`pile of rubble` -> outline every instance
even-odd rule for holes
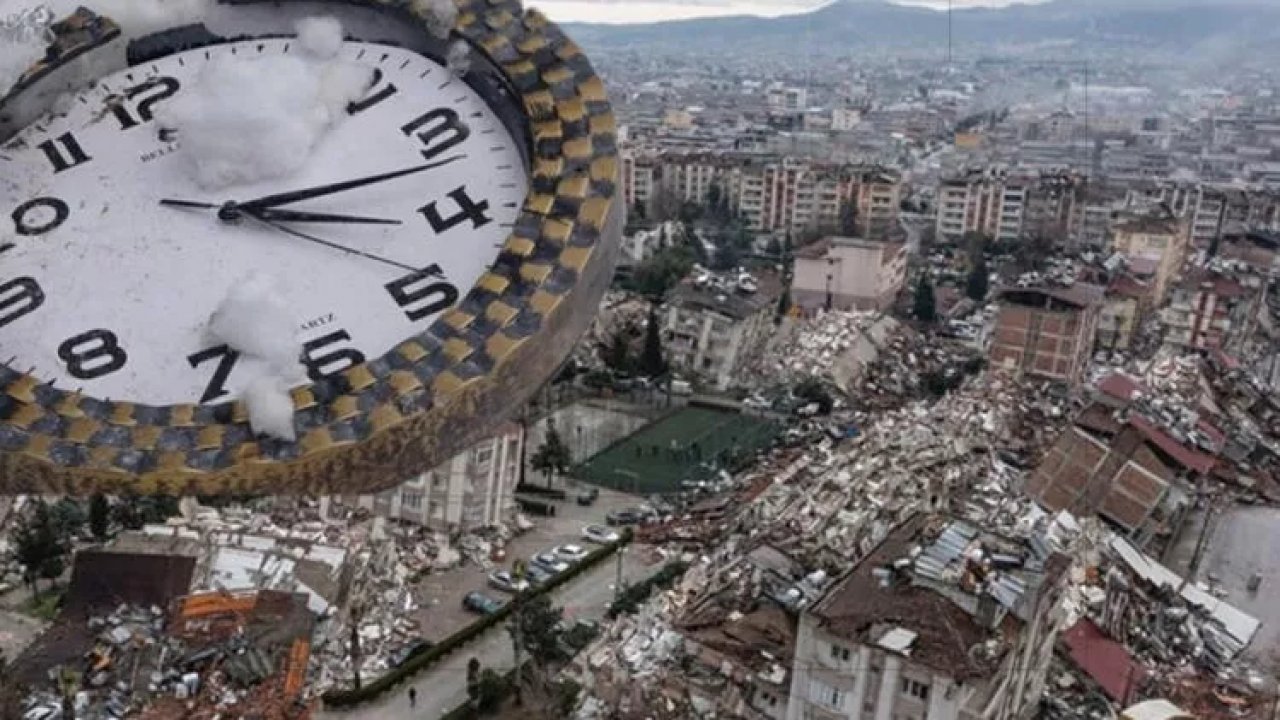
[[[49,670],[51,682],[41,685],[24,700],[27,717],[56,717],[67,702],[80,720],[111,720],[135,715],[156,720],[191,717],[210,718],[248,711],[265,720],[298,716],[297,708],[305,705],[302,682],[306,675],[312,619],[301,596],[267,592],[236,596],[220,593],[183,598],[173,612],[161,608],[123,605],[108,614],[91,616],[81,626],[66,617],[55,631],[54,650],[65,656],[70,645],[83,645],[90,649]],[[49,687],[64,687],[71,691],[65,699]],[[292,643],[303,650],[284,651]],[[282,683],[290,685],[284,693]]]

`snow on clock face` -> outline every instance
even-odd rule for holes
[[[211,190],[198,184],[180,151],[183,140],[160,131],[157,115],[187,92],[196,92],[201,70],[229,54],[256,56],[290,52],[290,39],[238,41],[174,54],[104,78],[63,103],[65,114],[46,117],[17,134],[0,151],[0,350],[8,364],[65,390],[150,404],[215,403],[232,399],[259,373],[256,362],[209,337],[209,319],[234,284],[256,273],[268,275],[292,316],[303,356],[286,380],[299,384],[316,380],[378,356],[426,327],[471,288],[508,235],[527,192],[527,174],[520,148],[487,102],[435,61],[401,48],[358,42],[344,42],[337,59],[369,67],[373,84],[321,138],[299,170],[287,177]],[[224,205],[380,176],[376,181],[254,214]],[[166,198],[205,205],[161,204]]]

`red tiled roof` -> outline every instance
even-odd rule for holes
[[[1122,275],[1113,280],[1107,290],[1111,294],[1123,297],[1140,299],[1149,295],[1152,291],[1150,285],[1142,282],[1128,275]]]
[[[1146,391],[1142,385],[1135,379],[1123,373],[1112,373],[1097,384],[1098,390],[1111,397],[1127,402],[1132,401],[1135,394]]]
[[[1069,651],[1072,661],[1094,680],[1110,698],[1126,706],[1131,703],[1136,692],[1149,671],[1146,667],[1134,660],[1126,648],[1121,644],[1105,636],[1093,622],[1087,619],[1082,619],[1062,634],[1062,638]]]
[[[1208,436],[1210,441],[1216,451],[1220,451],[1225,446],[1226,438],[1225,433],[1209,422],[1206,419],[1202,418],[1197,421],[1197,428]]]
[[[1129,423],[1141,432],[1145,438],[1186,468],[1202,473],[1207,473],[1213,468],[1217,461],[1213,456],[1188,448],[1146,419],[1136,414],[1130,416]]]

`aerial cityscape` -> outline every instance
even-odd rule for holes
[[[1280,4],[1267,0],[1051,0],[1031,4],[887,1],[646,3],[525,0],[561,26],[569,40],[504,10],[487,22],[524,24],[525,44],[458,40],[475,4],[519,8],[514,0],[385,2],[442,17],[444,49],[420,75],[408,48],[387,48],[376,74],[342,75],[376,46],[348,19],[300,21],[296,31],[202,37],[185,25],[214,3],[152,0],[186,33],[130,46],[130,68],[150,79],[117,95],[66,95],[20,135],[7,132],[40,59],[47,28],[77,5],[0,2],[1,202],[0,268],[0,430],[0,479],[33,451],[12,427],[103,438],[179,396],[192,403],[174,426],[244,411],[242,442],[264,442],[263,463],[321,441],[292,411],[322,405],[326,378],[345,374],[332,414],[370,412],[368,434],[420,408],[370,411],[357,374],[378,400],[449,384],[374,356],[405,354],[399,322],[437,321],[459,333],[439,344],[459,387],[477,346],[494,355],[514,334],[464,344],[473,327],[521,326],[525,309],[505,303],[504,255],[527,227],[516,207],[543,206],[541,233],[558,233],[558,266],[532,248],[514,277],[571,285],[566,269],[609,230],[557,219],[608,192],[624,211],[599,305],[570,301],[585,333],[547,323],[536,335],[566,361],[527,365],[528,393],[476,399],[463,410],[494,422],[432,425],[447,459],[422,473],[388,461],[379,482],[204,492],[196,481],[85,493],[9,476],[0,495],[0,720],[488,718],[827,720],[1275,720],[1280,717],[1280,67]],[[355,294],[337,312],[282,310],[287,342],[260,337],[295,289],[261,275],[212,302],[215,347],[166,365],[101,329],[48,349],[72,369],[43,385],[14,383],[45,326],[26,316],[62,291],[38,275],[47,248],[25,246],[86,208],[57,198],[72,191],[21,166],[26,152],[63,179],[109,152],[87,132],[37,144],[30,134],[80,111],[87,127],[159,125],[160,144],[121,153],[155,168],[170,154],[204,152],[192,188],[261,199],[202,204],[168,183],[161,215],[111,227],[107,201],[76,229],[124,244],[137,226],[239,228],[240,215],[325,251],[314,282],[330,298],[363,281],[395,300],[394,318],[369,319]],[[550,112],[525,98],[529,144],[484,86],[484,55],[547,58]],[[393,124],[417,167],[373,177],[392,146],[358,145],[380,111],[462,82],[457,111]],[[286,187],[310,198],[413,172],[438,199],[369,188],[360,218],[282,210]],[[355,247],[356,229],[307,237],[284,222],[406,225],[411,219],[450,241],[419,262],[417,240]],[[235,42],[243,54],[279,52],[265,79],[195,69],[198,53]],[[227,461],[225,433],[162,431],[150,445]],[[234,237],[212,249],[187,250],[190,293],[238,254]],[[126,365],[100,395],[133,399],[132,415],[93,408],[63,376],[89,381]],[[548,147],[573,161],[576,127],[597,154],[580,175],[548,182]],[[306,274],[284,238],[249,264],[288,279]],[[219,107],[246,99],[256,125],[234,125]],[[30,404],[59,387],[60,420]],[[92,184],[125,188],[133,175],[102,173]],[[190,310],[173,294],[155,319]],[[326,431],[323,449],[363,439]],[[558,301],[543,288],[525,298],[535,308]],[[558,96],[574,71],[583,97]],[[593,67],[609,98],[590,96]],[[93,311],[87,294],[69,314]]]

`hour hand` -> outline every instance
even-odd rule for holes
[[[363,217],[335,214],[269,209],[264,209],[253,213],[260,219],[270,221],[318,223],[364,224],[385,225],[397,225],[402,224],[401,220]]]
[[[399,220],[366,217],[279,209],[261,209],[251,213],[260,219],[282,222],[328,223],[354,224],[397,225],[403,223]],[[235,220],[246,214],[250,214],[251,209],[234,203],[215,204],[204,202],[165,198],[159,201],[161,205],[180,208],[203,209],[214,209],[219,211],[219,217],[225,221]]]

